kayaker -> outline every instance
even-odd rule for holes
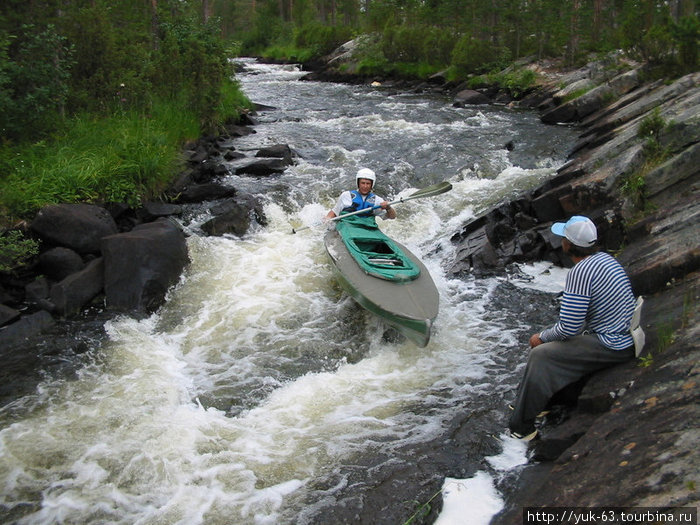
[[[357,190],[345,191],[341,194],[335,206],[328,213],[326,217],[327,220],[337,217],[343,213],[347,213],[365,209],[371,208],[379,204],[380,208],[367,212],[386,219],[392,219],[396,218],[396,213],[394,208],[385,200],[372,192],[376,177],[374,171],[368,168],[362,168],[356,173]],[[361,217],[365,214],[359,214]]]
[[[532,349],[517,393],[509,423],[509,428],[513,437],[524,440],[536,437],[535,420],[555,393],[589,373],[627,361],[635,356],[633,339],[629,329],[635,306],[635,299],[629,278],[624,269],[615,258],[597,248],[597,230],[592,220],[582,216],[573,216],[565,223],[552,224],[551,231],[562,238],[562,248],[575,264],[568,273],[561,303],[559,319],[555,325],[531,336],[529,343]]]

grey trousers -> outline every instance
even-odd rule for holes
[[[634,357],[634,347],[618,351],[606,348],[595,335],[580,335],[567,340],[544,343],[532,349],[529,356],[524,375],[519,386],[512,414],[508,425],[512,431],[524,434],[533,431],[535,418],[546,406],[551,397],[558,391],[589,373],[624,362]]]

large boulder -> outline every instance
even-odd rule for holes
[[[118,229],[114,220],[107,210],[99,206],[87,204],[59,204],[45,207],[39,211],[30,226],[32,231],[48,244],[67,247],[72,249],[81,254],[92,253],[99,253],[101,240],[103,237],[117,233]]]
[[[56,247],[43,252],[39,257],[39,266],[42,272],[50,278],[56,281],[60,281],[68,276],[81,270],[86,266],[81,256],[75,251],[69,248],[61,247]]]
[[[202,225],[202,230],[209,235],[215,236],[227,234],[233,234],[239,236],[243,236],[249,229],[253,221],[263,226],[267,225],[267,220],[260,200],[249,194],[241,194],[235,199],[228,199],[212,207],[210,211],[214,216],[213,218]]]
[[[252,162],[244,166],[237,168],[235,172],[238,175],[266,176],[283,173],[287,167],[291,165],[292,163],[291,159],[275,158],[268,158]]]
[[[103,258],[99,258],[92,261],[82,270],[70,275],[52,287],[50,293],[50,301],[54,306],[57,314],[66,317],[77,314],[86,305],[102,291],[104,282],[104,267]]]
[[[284,159],[288,164],[292,165],[292,159],[294,154],[291,148],[286,144],[277,144],[270,146],[264,147],[257,151],[255,157],[270,158],[277,158]]]
[[[189,261],[184,233],[168,219],[159,219],[158,221],[138,226],[130,232],[109,236],[102,240],[102,250],[105,262],[105,291],[107,307],[120,311],[133,311],[150,313],[162,305],[169,288],[177,283],[183,270]]]
[[[492,102],[489,97],[477,91],[469,89],[461,90],[456,94],[453,102],[453,106],[458,107],[463,107],[467,105],[480,105],[489,104]]]
[[[222,199],[234,196],[236,192],[235,188],[216,182],[202,184],[193,184],[182,189],[181,192],[173,197],[174,201],[182,203],[195,203]]]

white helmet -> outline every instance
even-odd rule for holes
[[[362,168],[357,172],[356,177],[356,181],[358,181],[358,183],[360,179],[367,179],[372,181],[373,187],[376,180],[375,172],[372,170],[368,168]]]

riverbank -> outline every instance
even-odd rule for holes
[[[551,180],[527,194],[503,203],[467,224],[451,238],[459,249],[451,273],[485,275],[505,273],[510,264],[547,260],[569,266],[548,226],[577,213],[590,216],[598,225],[603,249],[615,254],[629,272],[636,294],[646,298],[641,322],[647,337],[642,356],[626,364],[599,373],[562,393],[558,404],[540,429],[541,439],[530,445],[530,464],[507,475],[498,486],[506,498],[505,509],[492,520],[493,525],[522,523],[522,508],[552,506],[697,508],[700,501],[698,486],[700,430],[700,398],[697,378],[700,353],[698,313],[700,250],[698,243],[700,207],[700,73],[694,73],[673,81],[651,79],[649,67],[616,57],[566,71],[553,62],[522,64],[537,74],[538,84],[516,98],[496,85],[475,90],[447,84],[439,76],[426,83],[350,77],[346,81],[372,83],[375,87],[440,92],[452,97],[455,105],[499,103],[538,111],[544,123],[575,125],[580,129],[580,140],[572,146],[569,160]],[[309,75],[309,79],[343,81],[340,62],[353,59],[334,56],[325,67]],[[518,148],[518,136],[508,146]]]
[[[446,432],[450,440],[442,440],[429,443],[420,451],[411,445],[409,453],[412,458],[420,458],[420,468],[415,470],[413,461],[409,467],[392,472],[387,469],[386,478],[374,478],[384,482],[377,483],[366,492],[369,496],[356,499],[357,508],[352,505],[336,505],[333,510],[340,517],[344,517],[349,523],[359,510],[368,522],[381,511],[383,520],[387,522],[399,522],[398,516],[411,515],[400,511],[399,506],[410,506],[404,502],[414,498],[424,502],[439,490],[439,485],[444,473],[463,477],[470,474],[470,469],[459,472],[448,472],[454,464],[469,455],[470,451],[487,449],[488,454],[496,453],[500,443],[496,440],[487,439],[495,432],[489,427],[488,432],[478,425],[479,413],[461,415]],[[461,244],[460,257],[452,262],[451,270],[454,275],[480,272],[485,273],[491,272],[496,273],[502,272],[507,259],[498,262],[504,254],[524,260],[528,257],[539,259],[556,256],[556,251],[546,248],[545,240],[536,236],[542,233],[537,230],[538,225],[543,232],[547,229],[548,221],[538,216],[553,209],[555,205],[562,206],[572,202],[571,192],[554,193],[557,197],[553,198],[549,191],[560,186],[552,184],[544,188],[537,188],[537,196],[528,195],[521,201],[510,201],[499,206],[476,221],[471,222],[454,235],[453,241]],[[528,467],[521,472],[514,472],[512,478],[501,481],[501,492],[508,495],[508,506],[513,505],[517,516],[519,493],[515,490],[522,488],[522,480],[526,474],[533,471]],[[495,411],[484,416],[491,420],[493,413],[500,414],[504,407],[503,399],[488,395],[489,399],[494,404],[487,409]],[[514,292],[504,285],[500,301],[512,304]],[[359,484],[366,483],[366,468],[356,469],[354,480]],[[554,430],[565,428],[565,425],[553,425],[549,422],[543,432],[545,438],[551,437]],[[606,236],[606,242],[612,243],[620,230],[613,228],[608,228]],[[402,491],[398,494],[392,481],[402,479]],[[660,235],[665,239],[669,238],[668,234],[673,228],[660,229]],[[631,371],[642,373],[646,370],[632,364]],[[602,391],[605,401],[609,396],[606,382]],[[430,462],[438,462],[440,469],[430,470]],[[367,467],[375,464],[376,457],[368,457]],[[220,147],[219,141],[215,140],[208,145],[212,148]],[[485,241],[474,246],[468,239],[476,240],[481,239]],[[513,137],[513,148],[520,147],[517,137]],[[236,151],[225,151],[216,155],[233,155]],[[327,353],[327,344],[322,345],[324,360]],[[538,249],[528,250],[524,249],[529,245],[541,247]],[[394,502],[392,509],[385,509],[388,501]],[[498,322],[506,325],[511,323],[500,317]],[[660,363],[660,356],[654,355],[654,364]],[[584,421],[579,417],[572,417],[569,421]],[[534,208],[531,203],[536,200],[541,204]],[[545,477],[537,480],[541,487],[544,479],[552,479]],[[644,260],[644,250],[640,250],[640,260]],[[683,228],[682,220],[673,222]],[[599,204],[602,210],[607,209],[607,204]],[[621,393],[621,388],[613,390],[617,395]],[[670,294],[670,298],[678,298],[678,294]],[[638,282],[644,284],[647,279],[641,278]],[[670,307],[666,307],[669,313],[675,311]],[[529,226],[533,230],[523,234]],[[282,325],[278,325],[275,329],[276,334]],[[590,481],[595,484],[595,478],[591,476]],[[214,158],[206,152],[207,159]],[[539,465],[551,465],[551,461]],[[698,418],[694,417],[688,421],[694,421]],[[325,512],[323,518],[328,519]],[[477,246],[483,249],[477,251]],[[274,435],[268,432],[264,435]],[[296,337],[289,339],[296,341]],[[648,459],[645,452],[644,459]]]

